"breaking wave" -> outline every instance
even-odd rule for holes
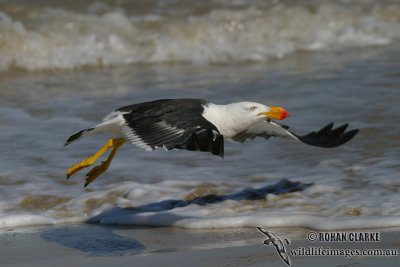
[[[141,12],[133,12],[135,6],[120,6],[98,2],[78,9],[71,9],[61,6],[54,7],[42,6],[34,8],[22,5],[18,8],[4,4],[0,13],[0,71],[6,71],[12,68],[18,68],[32,71],[50,69],[74,69],[86,66],[101,66],[122,65],[134,63],[158,63],[185,62],[205,64],[211,63],[254,62],[264,62],[272,58],[280,58],[297,51],[327,50],[390,44],[400,38],[400,6],[390,1],[348,1],[271,1],[252,2],[230,1],[218,1],[218,5],[213,1],[206,1],[202,7],[182,2],[180,8],[167,2],[160,1]]]

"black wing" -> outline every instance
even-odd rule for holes
[[[190,99],[165,99],[124,107],[117,110],[124,113],[123,116],[126,122],[123,131],[124,136],[133,143],[146,149],[152,150],[158,147],[163,147],[168,150],[175,149],[184,149],[192,151],[197,151],[210,152],[215,155],[224,156],[224,141],[223,137],[215,126],[203,117],[202,113],[207,102],[202,100]]]
[[[306,144],[321,147],[336,147],[341,145],[349,141],[357,134],[359,130],[357,129],[346,131],[348,124],[345,124],[337,128],[333,128],[333,123],[331,123],[322,128],[318,131],[314,131],[308,134],[301,136],[296,134],[289,130],[289,127],[285,125],[281,125],[273,121],[263,121],[254,125],[245,131],[240,133],[232,138],[234,140],[239,142],[243,142],[248,139],[252,139],[256,137],[270,138],[271,137],[289,137],[296,140],[300,141]]]
[[[333,128],[334,123],[330,123],[316,132],[314,131],[306,135],[300,136],[296,135],[297,138],[304,143],[311,145],[328,148],[331,147],[336,147],[341,145],[347,142],[353,138],[359,131],[359,129],[355,129],[348,131],[346,131],[348,124],[345,124],[337,128]]]

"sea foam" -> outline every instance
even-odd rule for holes
[[[129,14],[128,10],[110,7],[104,12],[94,12],[95,8],[89,8],[80,12],[68,10],[61,7],[51,8],[45,6],[23,14],[14,15],[13,12],[0,11],[0,71],[6,71],[13,67],[32,71],[47,69],[74,69],[86,66],[99,66],[122,65],[134,63],[157,63],[182,62],[201,63],[263,62],[273,58],[280,58],[297,51],[326,50],[389,44],[400,38],[400,6],[382,0],[378,6],[374,1],[345,1],[334,1],[304,4],[277,0],[275,5],[255,5],[249,4],[235,5],[226,3],[220,8],[211,6],[204,12],[199,12],[189,6],[184,14],[174,13],[173,7],[166,6],[143,14]]]
[[[165,212],[163,213],[154,213],[134,215],[116,215],[102,218],[98,221],[102,224],[136,225],[157,226],[172,226],[192,229],[201,228],[207,229],[216,228],[228,228],[251,227],[263,226],[268,227],[299,227],[320,230],[334,230],[357,229],[380,228],[400,227],[400,217],[383,217],[379,218],[375,217],[351,218],[335,217],[322,217],[307,215],[278,215],[271,213],[264,213],[260,214],[232,216],[228,217],[206,218],[196,218],[185,216],[181,216],[173,213]]]

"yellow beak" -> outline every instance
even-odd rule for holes
[[[262,115],[264,115],[271,119],[283,120],[284,119],[290,116],[289,112],[285,109],[281,107],[270,107],[270,110],[266,112],[264,112],[257,114],[257,116]]]

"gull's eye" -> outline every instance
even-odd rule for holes
[[[255,106],[253,106],[247,109],[251,112],[253,111],[258,107]]]

